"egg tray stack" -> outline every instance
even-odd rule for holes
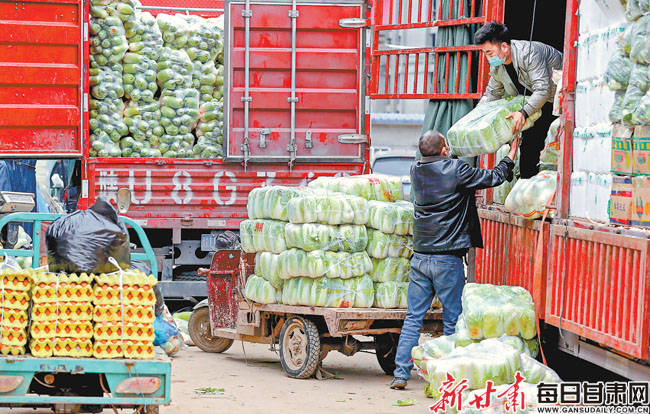
[[[109,359],[113,358],[150,359],[154,357],[154,349],[153,342],[155,337],[153,325],[155,317],[153,307],[156,301],[153,287],[157,282],[155,276],[145,274],[135,269],[130,271],[96,275],[93,296],[94,311],[92,318],[94,322],[94,343],[93,354],[94,358]]]
[[[31,279],[30,275],[28,271],[5,268],[0,271],[0,287],[1,291],[0,298],[0,353],[3,355],[21,355],[25,353],[25,346],[27,342],[27,337],[26,328],[28,324],[27,310],[29,306],[30,297]]]
[[[33,272],[32,303],[30,322],[30,352],[35,357],[92,357],[93,344],[92,307],[93,294],[92,287],[93,276],[85,273],[78,274],[50,273],[43,271]]]

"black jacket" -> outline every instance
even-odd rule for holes
[[[506,179],[511,180],[514,162],[506,157],[492,170],[473,168],[463,161],[440,156],[424,157],[413,164],[411,168],[411,190],[414,195],[414,251],[421,253],[435,253],[455,251],[483,246],[479,220],[475,202],[475,191],[501,185]]]

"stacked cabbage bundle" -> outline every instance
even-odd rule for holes
[[[5,355],[21,355],[25,353],[25,345],[27,342],[27,337],[26,328],[29,322],[27,314],[27,310],[30,302],[30,291],[32,284],[31,276],[29,271],[15,270],[8,267],[4,267],[0,272],[0,287],[1,291],[0,302],[0,354]]]
[[[92,356],[93,346],[91,340],[93,336],[93,327],[91,322],[93,293],[92,288],[92,276],[85,273],[79,275],[62,273],[58,274],[39,271],[33,274],[32,302],[30,337],[30,350],[33,356],[40,357],[60,356],[69,357],[87,357]]]
[[[90,33],[90,63],[89,78],[91,98],[90,103],[90,155],[102,157],[121,157],[120,138],[128,134],[128,128],[122,119],[124,90],[122,78],[122,60],[128,48],[124,27],[120,16],[128,14],[128,9],[132,10],[130,5],[120,2],[112,2],[108,0],[92,0],[90,10],[91,17],[89,29]]]
[[[650,124],[650,17],[650,3],[646,1],[631,0],[627,2],[626,16],[633,23],[627,27],[622,36],[618,53],[609,61],[605,76],[609,88],[615,92],[615,101],[608,116],[612,122],[621,122],[627,126],[644,125]]]
[[[193,149],[194,158],[220,158],[223,154],[223,105],[221,101],[214,99],[201,105],[200,112],[200,119],[197,125],[196,130],[197,141]]]
[[[493,193],[493,202],[500,204],[504,204],[507,197],[510,192],[517,181],[519,174],[519,151],[517,151],[515,161],[515,165],[513,171],[513,180],[509,182],[507,181],[501,185],[494,188]],[[506,157],[510,150],[510,144],[505,144],[497,151],[496,156],[496,162],[500,162],[504,157]]]
[[[512,141],[514,137],[512,133],[513,120],[505,118],[509,114],[523,109],[524,99],[522,95],[511,99],[502,99],[489,102],[480,105],[458,121],[448,130],[447,139],[453,153],[458,156],[473,156],[494,153],[503,145]],[[541,111],[537,111],[529,116],[526,120],[523,130],[529,129],[541,115]]]
[[[518,180],[506,198],[504,206],[507,211],[520,216],[526,219],[532,220],[541,217],[544,213],[547,204],[555,192],[557,179],[557,172],[545,170],[528,179],[522,179]]]
[[[543,150],[540,155],[539,166],[540,170],[557,170],[560,148],[559,127],[560,127],[561,119],[557,118],[550,125],[545,141],[545,145]]]
[[[154,354],[153,342],[155,338],[153,324],[154,318],[153,307],[156,301],[153,287],[157,282],[156,277],[137,270],[130,270],[125,272],[117,272],[109,274],[101,274],[94,277],[95,283],[93,291],[95,310],[93,315],[94,325],[94,346],[92,353],[95,358],[117,358],[148,359],[153,358]]]

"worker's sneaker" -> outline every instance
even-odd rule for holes
[[[393,389],[404,390],[407,384],[407,380],[402,378],[395,377],[390,384],[390,388]]]

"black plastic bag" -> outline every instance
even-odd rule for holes
[[[92,273],[106,273],[119,270],[107,261],[109,257],[113,257],[124,270],[130,268],[130,243],[129,234],[125,224],[119,220],[116,210],[104,199],[100,197],[93,206],[86,210],[80,210],[62,217],[53,222],[46,232],[46,241],[48,252],[48,260],[49,270],[53,272],[79,273],[83,272]]]

